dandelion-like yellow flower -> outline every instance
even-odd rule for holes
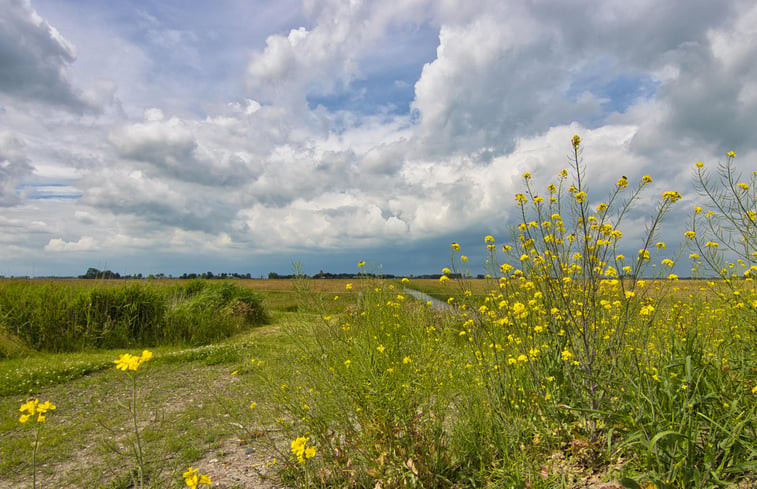
[[[654,245],[659,249],[666,249],[666,246],[664,242],[658,242]]]
[[[20,415],[19,420],[20,423],[26,423],[29,419],[35,415],[37,415],[37,423],[44,423],[46,420],[46,414],[48,411],[55,410],[57,407],[48,401],[41,403],[35,398],[22,404],[19,410],[22,413],[26,413]]]
[[[345,285],[345,289],[349,291],[350,290],[352,290],[353,286],[353,284],[352,283],[348,283]]]
[[[653,180],[652,180],[651,176],[647,175],[644,175],[642,178],[642,183],[645,185],[651,183],[652,183]]]
[[[575,198],[578,203],[582,203],[586,201],[587,200],[587,196],[586,192],[580,191],[582,192],[578,192],[575,196]]]
[[[713,242],[709,241],[705,243],[706,248],[707,247],[716,248],[720,245],[716,242]]]
[[[443,284],[449,281],[449,277],[445,275],[442,275],[439,280],[441,284],[442,283]]]
[[[144,363],[150,360],[153,355],[149,350],[144,350],[141,356],[132,355],[128,353],[120,355],[118,359],[112,362],[116,364],[116,368],[123,371],[135,371]]]
[[[736,157],[736,153],[732,151],[730,151],[727,153],[727,157],[731,158],[735,158]]]
[[[741,182],[742,183],[738,183],[738,187],[739,187],[744,191],[748,191],[749,189],[749,188],[748,184]]]
[[[452,249],[456,251],[460,251],[460,245],[456,242],[452,242],[451,245]]]
[[[563,350],[561,353],[561,358],[563,361],[567,361],[571,359],[573,356],[573,354],[568,350]]]
[[[200,484],[207,485],[211,485],[211,481],[208,475],[202,475],[198,474],[199,470],[190,466],[182,475],[184,479],[186,485],[192,489],[196,489]]]
[[[704,164],[703,162],[699,161],[695,163],[696,167],[700,169],[703,168]]]
[[[383,353],[385,350],[386,349],[384,345],[382,344],[381,344],[376,348],[379,353]]]
[[[524,172],[522,175],[523,178],[527,180],[532,178],[531,174],[528,172]]]
[[[695,239],[696,237],[696,233],[693,231],[689,230],[684,233],[684,236],[689,239]]]
[[[617,181],[616,186],[619,188],[624,188],[628,186],[628,181],[626,177],[624,176],[623,176]]]
[[[488,235],[484,238],[485,243],[493,243],[495,240],[494,236]]]

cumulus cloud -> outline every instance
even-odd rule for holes
[[[98,248],[96,240],[89,236],[84,236],[76,241],[68,241],[58,238],[51,239],[44,249],[45,251],[56,252],[81,252],[93,250]]]
[[[0,23],[0,91],[12,96],[27,100],[44,102],[67,107],[76,111],[83,111],[90,107],[87,101],[71,84],[67,74],[68,66],[76,59],[76,50],[54,27],[50,25],[32,8],[29,0],[3,0],[0,3],[3,13]],[[97,97],[94,93],[88,97],[94,102]]]
[[[15,187],[21,178],[31,174],[32,170],[29,160],[24,153],[23,148],[23,144],[15,137],[11,133],[0,131],[0,205],[5,206],[12,205],[18,203],[20,199]]]

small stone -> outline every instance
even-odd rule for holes
[[[247,454],[248,455],[256,452],[256,449],[254,448],[249,448],[245,450],[245,454]]]

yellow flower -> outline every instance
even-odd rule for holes
[[[459,251],[460,250],[460,246],[457,242],[453,242],[451,245],[451,246],[455,251]]]
[[[578,203],[582,203],[586,201],[587,200],[587,196],[586,192],[580,191],[582,192],[578,192],[575,196],[576,200]]]
[[[442,269],[442,272],[444,275],[448,275],[452,272],[451,271],[450,269],[445,267],[445,268]]]
[[[561,358],[563,361],[567,361],[571,359],[573,356],[573,354],[568,350],[563,350],[561,354]]]
[[[695,239],[696,237],[696,233],[693,231],[690,230],[686,232],[685,231],[684,235],[686,238],[691,239]]]
[[[530,179],[532,177],[530,173],[528,172],[524,172],[522,176],[525,179]]]
[[[442,284],[447,282],[448,280],[449,282],[449,277],[445,275],[442,275],[439,280]]]
[[[705,243],[706,248],[707,247],[716,248],[720,245],[716,242],[713,242],[709,241]]]
[[[703,162],[700,161],[695,163],[696,167],[700,169],[704,166]]]
[[[187,486],[193,489],[196,489],[200,484],[207,485],[211,485],[211,481],[208,475],[202,475],[198,474],[199,470],[194,468],[190,466],[182,475]]]
[[[409,364],[412,363],[412,359],[408,356],[405,356],[402,361],[404,365],[405,364]]]
[[[571,143],[575,150],[577,150],[580,145],[581,141],[581,139],[578,135],[574,135],[572,139],[571,138]]]
[[[665,243],[663,242],[658,242],[654,245],[659,249],[665,249],[666,247]]]
[[[488,235],[484,238],[486,244],[492,242],[492,244],[495,240],[494,236]]]
[[[642,178],[642,183],[645,184],[652,183],[653,180],[652,180],[651,176],[647,175],[644,175]]]
[[[365,261],[359,261],[357,265],[358,267],[362,267],[365,266]]]
[[[624,188],[628,186],[628,181],[626,177],[624,176],[623,176],[617,181],[616,186],[619,188]]]
[[[742,190],[747,191],[749,188],[748,184],[741,182],[742,183],[738,183],[738,185]]]
[[[304,464],[306,460],[314,457],[316,453],[316,449],[312,446],[308,447],[306,446],[309,439],[308,437],[299,437],[291,442],[291,450],[297,459],[298,462]]]
[[[662,196],[663,200],[670,200],[671,202],[675,202],[681,199],[681,194],[677,192],[673,191],[665,191]]]
[[[116,368],[123,371],[136,371],[140,366],[142,364],[150,360],[153,355],[149,350],[144,350],[141,356],[137,356],[126,353],[119,356],[119,359],[112,361],[116,364]]]
[[[461,255],[460,259],[464,262],[468,261],[468,257],[464,255]]]
[[[727,154],[728,157],[730,158],[734,158],[736,157],[736,153],[732,151],[729,151]]]
[[[57,407],[48,401],[41,403],[36,398],[23,403],[19,409],[20,413],[26,413],[19,416],[19,423],[26,423],[29,419],[35,415],[37,415],[37,423],[43,423],[47,420],[45,415],[48,411],[55,410]]]
[[[757,386],[756,386],[754,387],[753,387],[751,391],[752,393],[753,394],[757,394]]]
[[[386,348],[382,345],[384,344],[380,344],[376,349],[380,352],[378,353],[382,353],[384,352]]]
[[[353,284],[352,283],[348,283],[345,285],[345,289],[348,290],[352,290],[353,286]]]

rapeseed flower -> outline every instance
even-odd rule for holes
[[[41,403],[35,398],[22,404],[19,410],[22,414],[19,418],[20,423],[26,423],[29,419],[35,415],[37,415],[37,423],[44,423],[46,420],[46,414],[48,411],[55,410],[57,407],[48,401]]]
[[[144,363],[150,360],[153,355],[149,350],[144,350],[141,356],[132,355],[128,353],[123,354],[118,357],[120,358],[112,362],[116,364],[116,368],[123,371],[135,371]]]
[[[291,450],[297,459],[298,463],[304,464],[306,460],[314,457],[316,453],[316,450],[314,446],[307,447],[307,443],[310,439],[307,437],[299,437],[291,442]]]
[[[198,474],[199,470],[190,466],[182,475],[187,486],[192,489],[196,489],[200,484],[207,485],[211,485],[211,480],[207,474],[203,475]]]
[[[675,202],[681,199],[682,197],[680,193],[675,191],[665,191],[662,196],[663,200],[670,200],[671,202]]]

